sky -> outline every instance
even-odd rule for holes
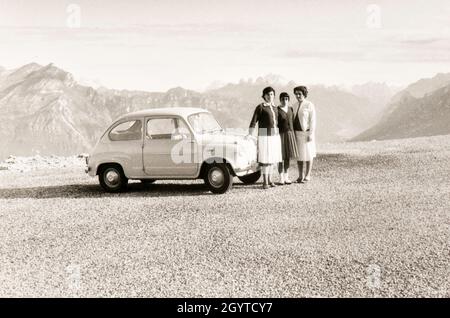
[[[421,78],[434,76],[438,72],[450,72],[450,2],[446,0],[349,1],[303,0],[150,0],[146,1],[128,0],[39,0],[0,0],[0,65],[8,69],[15,68],[31,62],[36,62],[44,65],[51,63],[70,72],[82,83],[111,88],[162,91],[178,86],[202,91],[215,82],[225,83],[272,74],[281,75],[284,79],[306,84],[350,85],[368,82],[385,82],[391,85],[404,86]]]

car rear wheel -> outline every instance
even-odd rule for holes
[[[261,171],[258,171],[253,173],[238,177],[240,181],[244,183],[245,184],[253,184],[257,182],[260,179],[261,175]]]
[[[110,192],[120,192],[125,190],[128,184],[128,180],[124,174],[122,168],[118,165],[107,165],[100,170],[99,176],[99,180],[100,184],[105,191]]]
[[[233,178],[227,165],[223,164],[213,163],[207,167],[204,178],[206,184],[211,192],[217,194],[222,194],[226,192],[232,188]]]

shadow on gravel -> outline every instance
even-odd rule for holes
[[[107,193],[98,184],[78,184],[54,186],[48,186],[24,188],[14,188],[0,189],[0,199],[37,198],[35,199],[56,198],[95,198],[118,197],[161,197],[201,195],[212,195],[204,184],[185,184],[157,183],[146,186],[139,183],[130,183],[127,191],[122,193]]]

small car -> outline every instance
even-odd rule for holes
[[[155,108],[126,114],[115,121],[102,135],[92,151],[86,158],[86,173],[93,177],[98,176],[100,185],[108,192],[118,192],[123,191],[127,188],[128,180],[139,180],[143,183],[149,185],[158,180],[179,179],[203,179],[210,191],[216,194],[224,193],[232,188],[234,176],[238,177],[243,183],[248,184],[256,183],[261,174],[257,164],[256,139],[246,137],[244,133],[225,131],[210,112],[200,108],[172,107],[170,108]]]

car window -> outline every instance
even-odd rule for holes
[[[151,139],[161,139],[176,140],[190,138],[191,134],[189,129],[186,124],[182,119],[173,117],[175,118],[161,118],[149,119],[147,122],[147,136]]]
[[[201,134],[206,133],[210,133],[216,131],[221,131],[222,129],[221,127],[212,114],[208,113],[198,113],[196,114],[190,115],[188,119],[195,132]]]
[[[109,134],[110,139],[113,141],[137,140],[139,140],[142,138],[142,124],[141,120],[131,120],[133,121],[128,121],[120,124],[113,128]]]

